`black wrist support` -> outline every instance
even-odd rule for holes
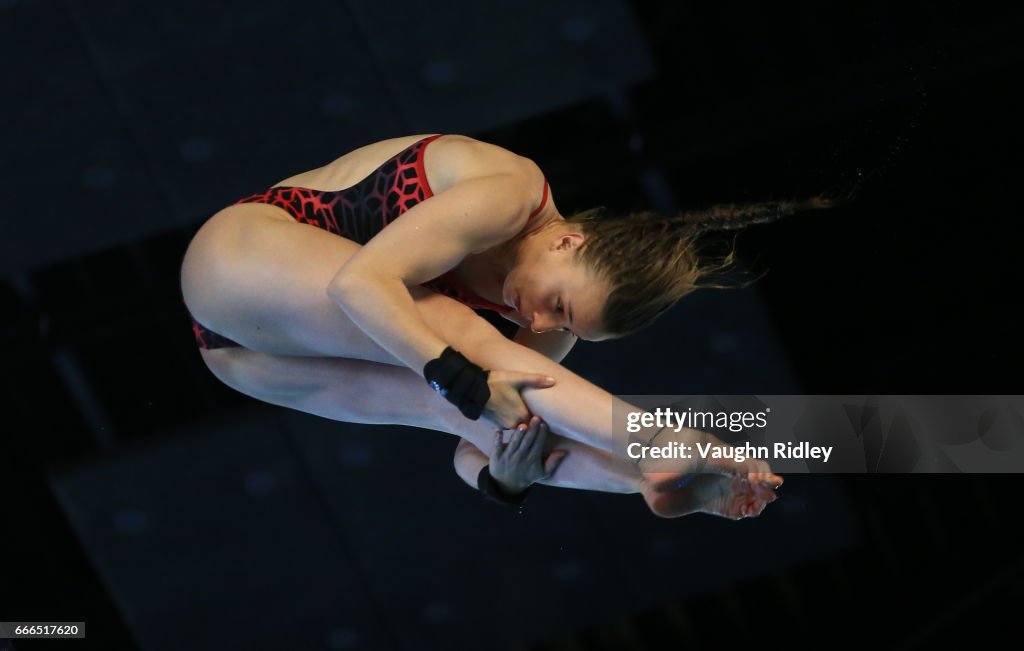
[[[490,473],[489,469],[489,465],[484,465],[478,475],[477,482],[478,490],[489,500],[507,506],[521,507],[531,487],[518,494],[514,495],[508,495],[503,492],[500,486]]]
[[[424,377],[435,390],[458,408],[464,416],[472,420],[478,420],[490,397],[488,382],[488,372],[475,364],[449,346],[445,348],[439,357],[428,362],[424,368]]]

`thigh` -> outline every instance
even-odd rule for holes
[[[327,296],[327,288],[334,275],[361,246],[350,239],[258,209],[249,212],[224,210],[202,227],[191,243],[182,264],[182,291],[186,304],[198,322],[252,350],[277,355],[344,357],[393,364],[399,363],[367,335]],[[451,299],[416,286],[409,291],[429,321],[442,320],[449,326],[473,319],[491,327],[468,308]],[[253,204],[232,208],[257,208]]]
[[[225,384],[235,390],[264,402],[343,422],[406,425],[450,432],[464,418],[459,411],[436,394],[423,379],[407,368],[363,360],[331,357],[279,356],[236,347],[200,351],[203,360],[214,375]]]

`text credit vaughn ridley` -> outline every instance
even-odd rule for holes
[[[767,445],[754,445],[748,442],[737,445],[717,445],[711,442],[666,441],[655,445],[656,434],[649,443],[635,441],[628,444],[626,450],[628,457],[635,459],[701,459],[705,460],[728,459],[741,463],[747,459],[779,460],[784,459],[820,459],[827,463],[834,447],[814,445],[807,441],[782,441]],[[753,427],[763,428],[766,424],[764,412],[675,412],[666,408],[660,408],[650,411],[642,412],[632,411],[627,416],[627,432],[636,433],[646,428],[670,429],[678,434],[683,428],[700,429],[704,427],[726,428],[734,432]],[[694,414],[710,417],[711,422],[694,418]]]

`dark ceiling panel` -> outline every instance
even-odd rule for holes
[[[159,190],[143,151],[124,123],[110,89],[92,64],[88,48],[62,3],[36,2],[18,4],[4,10],[0,54],[4,61],[4,101],[0,103],[0,120],[9,131],[4,140],[4,181],[0,189],[0,222],[4,231],[0,241],[0,274],[79,257],[101,246],[111,246],[174,226],[167,198]]]
[[[343,3],[324,3],[298,11],[286,2],[214,4],[193,1],[173,4],[116,2],[82,11],[83,32],[92,45],[100,71],[107,78],[168,192],[172,195],[178,221],[192,223],[230,203],[299,172],[328,163],[350,149],[400,132],[397,114],[381,80],[374,74],[370,56]]]
[[[374,605],[366,599],[367,587],[332,516],[323,506],[301,460],[292,453],[287,437],[263,419],[241,419],[230,424],[191,430],[188,435],[61,475],[52,485],[71,523],[105,581],[128,626],[144,649],[333,648],[330,641],[351,640],[361,648],[388,648],[387,633],[380,629]]]
[[[403,120],[414,133],[450,131],[468,133],[499,127],[579,102],[648,78],[654,72],[650,54],[628,6],[617,0],[558,2],[502,0],[498,2],[404,3],[400,6],[368,0],[350,0],[353,11],[367,36],[372,51],[403,112]]]
[[[253,7],[189,2],[174,4],[119,2],[24,3],[4,11],[10,34],[0,46],[6,60],[34,60],[34,67],[11,67],[7,86],[22,89],[20,102],[4,104],[5,119],[20,134],[5,145],[14,165],[7,166],[2,219],[8,226],[0,250],[0,273],[23,271],[198,223],[220,208],[296,173],[323,165],[355,147],[405,132],[395,106],[343,4],[325,3],[314,12],[296,12],[282,1]],[[332,25],[330,38],[322,37],[324,23]]]

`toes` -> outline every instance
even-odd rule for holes
[[[763,472],[749,473],[746,478],[752,483],[766,486],[773,489],[777,488],[782,485],[783,481],[782,477],[769,471],[767,472]]]
[[[777,498],[777,495],[773,489],[762,483],[757,485],[753,491],[756,496],[761,502],[768,503]]]

